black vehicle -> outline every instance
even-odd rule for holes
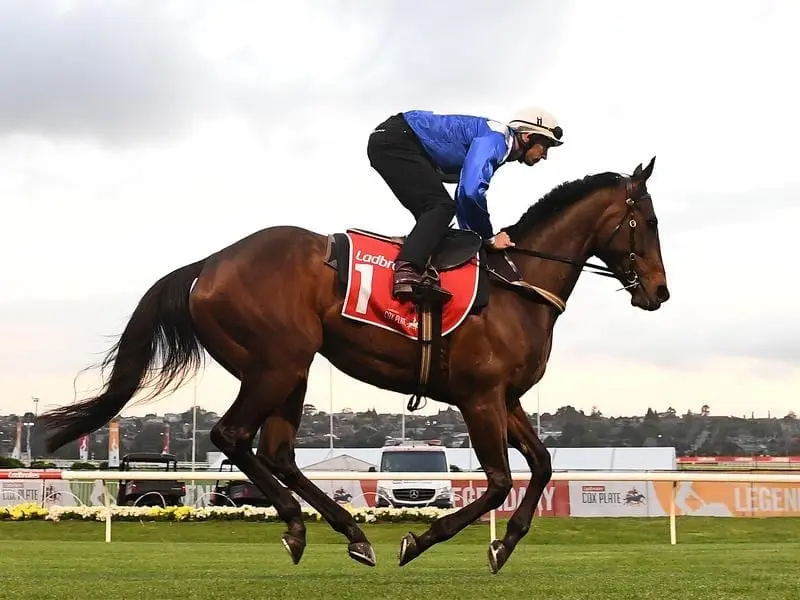
[[[245,505],[257,507],[270,507],[272,504],[256,485],[249,481],[225,481],[217,480],[210,502],[211,506],[231,506],[233,502],[238,507]],[[233,472],[233,466],[229,459],[223,459],[220,465],[219,471],[224,472],[226,466],[228,472]]]
[[[128,506],[181,506],[186,492],[185,484],[177,480],[137,480],[133,474],[133,478],[120,481],[117,496],[117,504]],[[171,454],[151,453],[141,452],[124,455],[120,463],[119,471],[151,471],[156,470],[177,471],[177,458]],[[145,465],[159,465],[156,467],[149,467]]]

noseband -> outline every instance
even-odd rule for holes
[[[620,176],[625,180],[626,192],[626,211],[606,242],[596,254],[601,254],[611,243],[626,221],[629,228],[629,251],[624,270],[622,274],[627,284],[616,291],[634,288],[641,285],[640,277],[636,268],[637,251],[635,231],[638,224],[634,214],[641,201],[651,201],[651,195],[646,191],[634,196],[635,188],[632,178],[626,176]],[[616,278],[618,273],[606,266],[580,261],[567,257],[521,248],[515,246],[503,251],[505,259],[516,275],[522,280],[522,274],[507,254],[508,250],[525,255],[575,265],[583,270],[592,269],[588,272],[608,277]],[[656,223],[655,216],[644,215],[647,220]]]

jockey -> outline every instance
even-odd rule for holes
[[[371,166],[379,173],[403,206],[411,212],[416,221],[395,262],[393,296],[412,294],[412,288],[429,277],[438,284],[438,275],[428,264],[432,254],[445,235],[454,215],[461,229],[476,231],[489,247],[498,250],[515,245],[506,232],[494,233],[487,208],[486,195],[490,180],[497,168],[509,161],[516,161],[531,166],[546,158],[549,147],[562,145],[562,129],[551,114],[539,108],[530,108],[522,111],[507,124],[481,117],[416,110],[396,114],[379,125],[370,135],[367,150]],[[454,201],[442,183],[458,183]]]

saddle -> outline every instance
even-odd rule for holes
[[[456,269],[477,258],[481,267],[479,275],[478,293],[472,311],[480,311],[488,302],[488,276],[514,289],[536,301],[543,301],[563,311],[565,303],[549,292],[526,283],[512,261],[503,253],[487,253],[481,237],[473,231],[450,228],[430,256],[428,268],[440,272]],[[412,412],[419,409],[431,381],[431,374],[435,378],[439,369],[432,369],[432,357],[440,361],[442,337],[442,309],[450,298],[449,293],[435,285],[434,281],[429,278],[415,288],[411,300],[415,305],[418,321],[417,339],[419,348],[419,358],[416,369],[416,391],[408,400],[407,409]],[[340,273],[340,282],[343,288],[347,287],[349,241],[344,233],[329,234],[325,263]],[[404,244],[407,236],[393,236],[358,228],[349,228],[348,231],[371,237],[399,246]],[[510,267],[511,273],[506,277],[502,272]]]
[[[464,264],[476,256],[482,247],[482,238],[474,231],[454,229],[450,228],[435,249],[429,261],[431,267],[438,271],[444,271],[456,268]],[[402,246],[408,236],[389,236],[358,228],[350,228],[353,231]]]
[[[417,390],[408,401],[407,407],[410,412],[418,409],[430,382],[432,357],[437,357],[441,354],[442,313],[443,307],[450,297],[448,293],[437,285],[435,279],[428,277],[422,284],[415,287],[411,300],[415,306],[419,323],[417,337],[419,344],[419,359],[416,369]],[[449,228],[429,259],[428,271],[443,272],[456,269],[479,256],[481,261],[486,257],[482,239],[477,233],[467,230]],[[340,233],[330,235],[326,263],[341,273],[347,269],[338,269],[344,260],[337,257],[337,248],[347,248],[347,238]],[[393,236],[358,228],[349,228],[348,231],[358,233],[400,246],[405,243],[407,236]],[[486,303],[478,301],[477,306]]]

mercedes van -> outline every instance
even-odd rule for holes
[[[454,496],[451,480],[402,480],[382,479],[377,482],[376,507],[423,507],[452,508],[454,504]],[[445,448],[421,442],[404,442],[399,445],[385,446],[381,450],[378,468],[369,470],[386,473],[389,478],[393,472],[448,473],[449,467]]]

